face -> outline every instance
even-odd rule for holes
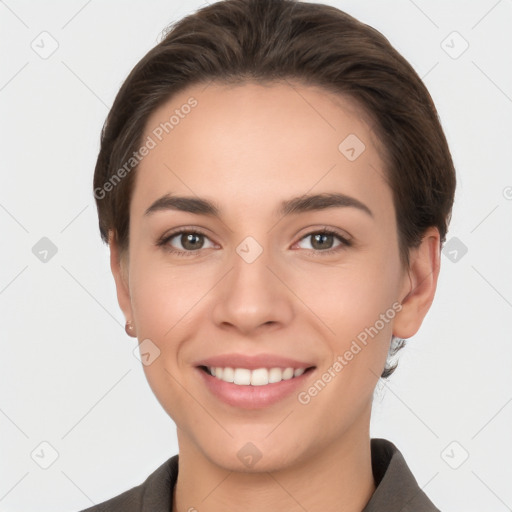
[[[143,140],[156,142],[138,166],[130,210],[129,250],[116,277],[119,301],[128,319],[132,321],[148,363],[143,366],[148,382],[162,406],[177,424],[180,448],[227,469],[240,471],[242,455],[262,456],[256,468],[263,471],[283,468],[367,437],[373,391],[385,363],[391,337],[400,320],[399,303],[412,288],[409,273],[401,266],[392,192],[386,183],[379,144],[363,113],[350,101],[317,88],[289,83],[262,85],[247,83],[235,86],[216,84],[189,87],[156,110],[148,121]],[[203,367],[208,365],[241,369],[223,371],[230,384],[206,373]],[[298,370],[290,380],[290,371],[248,372],[252,368],[279,368]],[[283,381],[264,384],[268,377]]]

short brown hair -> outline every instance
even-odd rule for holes
[[[114,180],[116,174],[140,146],[146,123],[150,114],[173,95],[189,86],[214,81],[222,83],[266,82],[293,79],[307,85],[321,86],[328,91],[353,99],[374,121],[373,128],[385,150],[385,176],[392,190],[396,216],[401,262],[409,265],[409,249],[419,245],[427,228],[437,226],[443,245],[450,220],[456,184],[455,171],[446,139],[432,98],[417,73],[380,32],[332,6],[289,0],[224,0],[207,6],[171,25],[160,43],[147,53],[127,77],[117,95],[102,130],[101,144],[94,175],[94,191],[98,212],[101,238],[108,243],[109,230],[113,232],[122,252],[128,247],[129,209],[136,167]],[[393,337],[390,356],[403,346],[404,342]],[[394,370],[396,366],[385,368],[382,377],[386,379]]]

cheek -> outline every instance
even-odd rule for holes
[[[359,258],[354,258],[350,264],[336,267],[332,266],[321,267],[302,284],[300,292],[311,309],[322,321],[331,357],[330,363],[334,362],[338,355],[343,356],[343,378],[338,380],[345,386],[357,388],[364,380],[368,380],[368,389],[380,375],[386,359],[393,330],[393,324],[396,313],[399,286],[401,282],[401,269],[396,248],[383,243],[380,250],[369,251]]]
[[[153,336],[158,339],[162,338],[176,325],[186,320],[187,315],[211,286],[209,284],[208,271],[201,266],[183,265],[179,266],[166,264],[164,259],[161,255],[149,254],[141,250],[139,254],[134,254],[130,277],[130,290],[135,319],[138,325],[144,330],[143,334],[147,337]]]
[[[320,267],[313,272],[309,272],[306,278],[297,276],[295,289],[301,291],[296,294],[324,321],[325,325],[331,328],[335,336],[341,340],[357,335],[359,331],[374,324],[381,314],[385,314],[392,306],[396,299],[397,290],[400,283],[399,263],[383,254],[380,258],[365,258],[347,265]]]
[[[188,395],[183,392],[180,358],[182,345],[186,345],[187,340],[197,327],[197,313],[201,305],[201,300],[212,286],[201,273],[189,267],[172,267],[161,262],[157,262],[158,258],[141,252],[133,257],[130,278],[130,289],[134,316],[139,342],[145,342],[153,359],[149,364],[144,364],[143,369],[147,380],[154,394],[164,409],[179,423],[181,416],[175,417],[177,411],[186,411]],[[140,351],[145,352],[143,343]]]

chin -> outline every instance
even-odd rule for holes
[[[228,471],[234,472],[251,474],[281,471],[292,465],[294,461],[290,454],[275,452],[266,454],[250,443],[246,443],[238,452],[219,454],[214,454],[210,461],[214,464]]]
[[[296,437],[286,436],[291,442],[287,444],[276,438],[271,440],[272,436],[265,438],[271,430],[267,425],[264,435],[250,436],[250,429],[244,430],[244,435],[236,435],[232,438],[217,442],[211,438],[207,438],[208,445],[197,446],[210,463],[225,470],[240,473],[259,473],[273,471],[279,471],[299,462],[306,455],[303,447],[299,452],[297,445]]]

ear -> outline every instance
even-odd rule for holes
[[[440,268],[440,237],[438,229],[430,226],[425,233],[419,246],[410,250],[410,265],[406,273],[402,296],[402,308],[395,318],[393,333],[397,337],[405,339],[414,335],[419,329],[434,299]]]
[[[115,282],[117,293],[117,297],[119,305],[124,314],[126,321],[133,319],[133,315],[131,303],[131,299],[129,290],[128,271],[128,258],[126,254],[121,255],[117,239],[113,231],[109,231],[110,265]]]

